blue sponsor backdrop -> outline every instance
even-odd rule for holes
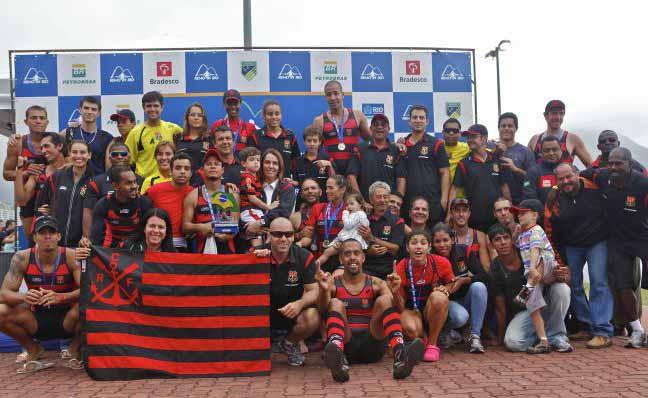
[[[79,109],[79,105],[81,100],[84,96],[60,96],[58,99],[58,108],[59,130],[62,130],[68,127],[68,122],[73,121],[78,122],[80,117]],[[97,118],[97,124],[101,129],[101,118],[99,115]]]
[[[433,98],[441,103],[457,99],[437,99],[447,93],[469,93],[460,105],[463,113],[472,112],[472,68],[471,53],[438,51],[425,53],[425,58],[430,56],[433,82],[432,91],[418,92],[399,91],[393,87],[392,64],[405,62],[411,56],[406,52],[345,52],[351,61],[350,70],[352,84],[344,82],[345,105],[362,111],[369,116],[386,111],[393,130],[400,133],[409,132],[408,110],[412,105],[421,104],[427,106],[429,113],[429,131],[440,131],[439,120],[446,116],[433,114]],[[300,140],[304,127],[312,122],[313,118],[328,108],[323,93],[312,92],[311,81],[313,71],[322,71],[325,64],[341,59],[341,51],[331,51],[327,57],[313,57],[314,51],[269,51],[267,57],[269,65],[258,65],[259,71],[267,70],[253,78],[267,81],[251,82],[265,89],[243,91],[242,119],[252,120],[259,126],[263,126],[262,103],[269,98],[279,99],[283,109],[283,125],[295,132]],[[229,54],[241,51],[186,51],[181,59],[184,65],[173,65],[174,70],[184,70],[185,84],[162,92],[166,96],[163,118],[182,125],[186,107],[193,102],[200,102],[205,106],[210,124],[225,115],[222,103],[222,93],[229,88],[237,88],[241,66],[234,63],[235,71],[228,70]],[[80,96],[58,96],[57,56],[66,58],[67,54],[54,54],[22,55],[16,54],[13,59],[16,101],[24,106],[34,104],[30,97],[46,97],[57,98],[58,109],[48,109],[51,113],[59,115],[59,127],[64,128],[77,107]],[[155,69],[143,64],[143,53],[103,53],[82,55],[88,57],[97,57],[100,67],[100,92],[92,94],[102,97],[103,103],[118,104],[131,104],[131,110],[140,106],[137,97],[143,94],[143,72]],[[393,112],[391,105],[386,107],[385,96],[393,101]],[[354,93],[358,93],[361,99],[354,103]]]

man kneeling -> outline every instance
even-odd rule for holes
[[[76,263],[75,250],[57,246],[61,236],[55,218],[48,216],[42,216],[35,221],[34,236],[35,246],[30,249],[19,251],[12,258],[10,268],[3,281],[0,291],[0,325],[0,331],[15,339],[27,352],[26,361],[22,368],[18,369],[18,373],[28,373],[51,367],[53,363],[39,361],[45,350],[38,341],[73,337],[69,350],[72,355],[66,366],[75,369],[83,369],[83,364],[79,357],[80,338],[79,333],[79,313],[78,306],[80,275],[80,270]],[[18,293],[23,277],[28,288],[26,293]]]
[[[422,358],[424,346],[420,339],[415,339],[406,347],[404,346],[400,315],[394,305],[392,293],[384,281],[363,273],[363,264],[366,259],[360,243],[354,239],[349,239],[341,243],[339,250],[339,258],[344,270],[342,275],[332,278],[330,274],[319,270],[316,277],[320,290],[319,303],[321,308],[327,311],[327,332],[328,342],[325,348],[325,364],[331,371],[334,381],[345,382],[349,380],[348,363],[371,363],[379,361],[384,355],[386,338],[394,356],[393,375],[394,379],[403,379],[410,375],[413,368]]]

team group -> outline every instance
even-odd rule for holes
[[[389,142],[390,120],[380,113],[368,121],[363,113],[343,106],[344,89],[338,81],[329,81],[323,90],[328,106],[302,133],[306,151],[301,154],[296,135],[282,125],[282,105],[273,99],[264,102],[262,129],[240,119],[241,94],[235,89],[226,90],[222,101],[227,116],[209,125],[203,106],[195,102],[186,109],[183,126],[162,120],[164,97],[155,91],[141,97],[146,121],[137,125],[132,110],[122,110],[110,117],[120,129],[118,138],[96,127],[102,104],[94,97],[84,97],[79,104],[81,121],[61,132],[47,132],[47,109],[36,105],[29,107],[24,118],[30,133],[11,137],[2,176],[14,184],[21,220],[32,247],[15,253],[0,292],[0,330],[23,345],[19,374],[54,366],[41,360],[43,340],[72,337],[72,342],[62,353],[70,368],[81,369],[78,302],[80,270],[78,262],[89,257],[92,245],[130,250],[218,254],[251,253],[271,257],[271,325],[274,349],[287,354],[290,366],[304,365],[307,341],[313,350],[320,342],[334,380],[347,381],[350,364],[380,361],[389,347],[394,359],[393,377],[406,378],[417,363],[439,361],[441,350],[464,341],[470,353],[485,353],[483,341],[532,354],[573,351],[569,339],[588,339],[587,348],[610,347],[614,333],[629,333],[627,347],[641,348],[646,335],[640,321],[640,260],[648,259],[648,178],[614,131],[604,130],[597,141],[600,154],[594,161],[579,136],[562,129],[565,103],[552,99],[543,110],[547,128],[525,145],[516,142],[517,115],[506,112],[499,117],[497,141],[489,140],[488,128],[477,123],[464,130],[458,120],[450,117],[443,125],[443,140],[427,134],[428,110],[415,104],[409,111],[410,134],[397,142]],[[590,289],[587,297],[583,287],[583,264],[588,263]],[[581,172],[572,164],[576,156],[587,168]]]

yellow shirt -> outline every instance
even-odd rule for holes
[[[450,166],[450,184],[453,184],[455,174],[458,163],[463,159],[467,157],[470,153],[470,149],[467,144],[467,143],[459,141],[456,146],[450,146],[444,145],[449,160]],[[464,197],[464,193],[463,188],[457,188],[457,197]]]
[[[171,181],[171,177],[166,178],[162,176],[156,171],[155,174],[152,175],[148,177],[144,180],[140,189],[140,193],[143,195],[147,192],[148,189],[154,185],[164,182]]]
[[[153,127],[149,126],[144,123],[139,124],[133,128],[127,137],[126,142],[131,155],[131,161],[136,167],[135,172],[145,179],[157,172],[157,163],[154,155],[156,146],[162,141],[168,141],[173,142],[173,135],[182,132],[182,128],[176,124],[160,120],[160,125]]]

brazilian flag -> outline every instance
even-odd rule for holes
[[[231,194],[223,192],[216,192],[211,195],[211,203],[216,207],[222,212],[239,212],[239,204],[236,202]]]

